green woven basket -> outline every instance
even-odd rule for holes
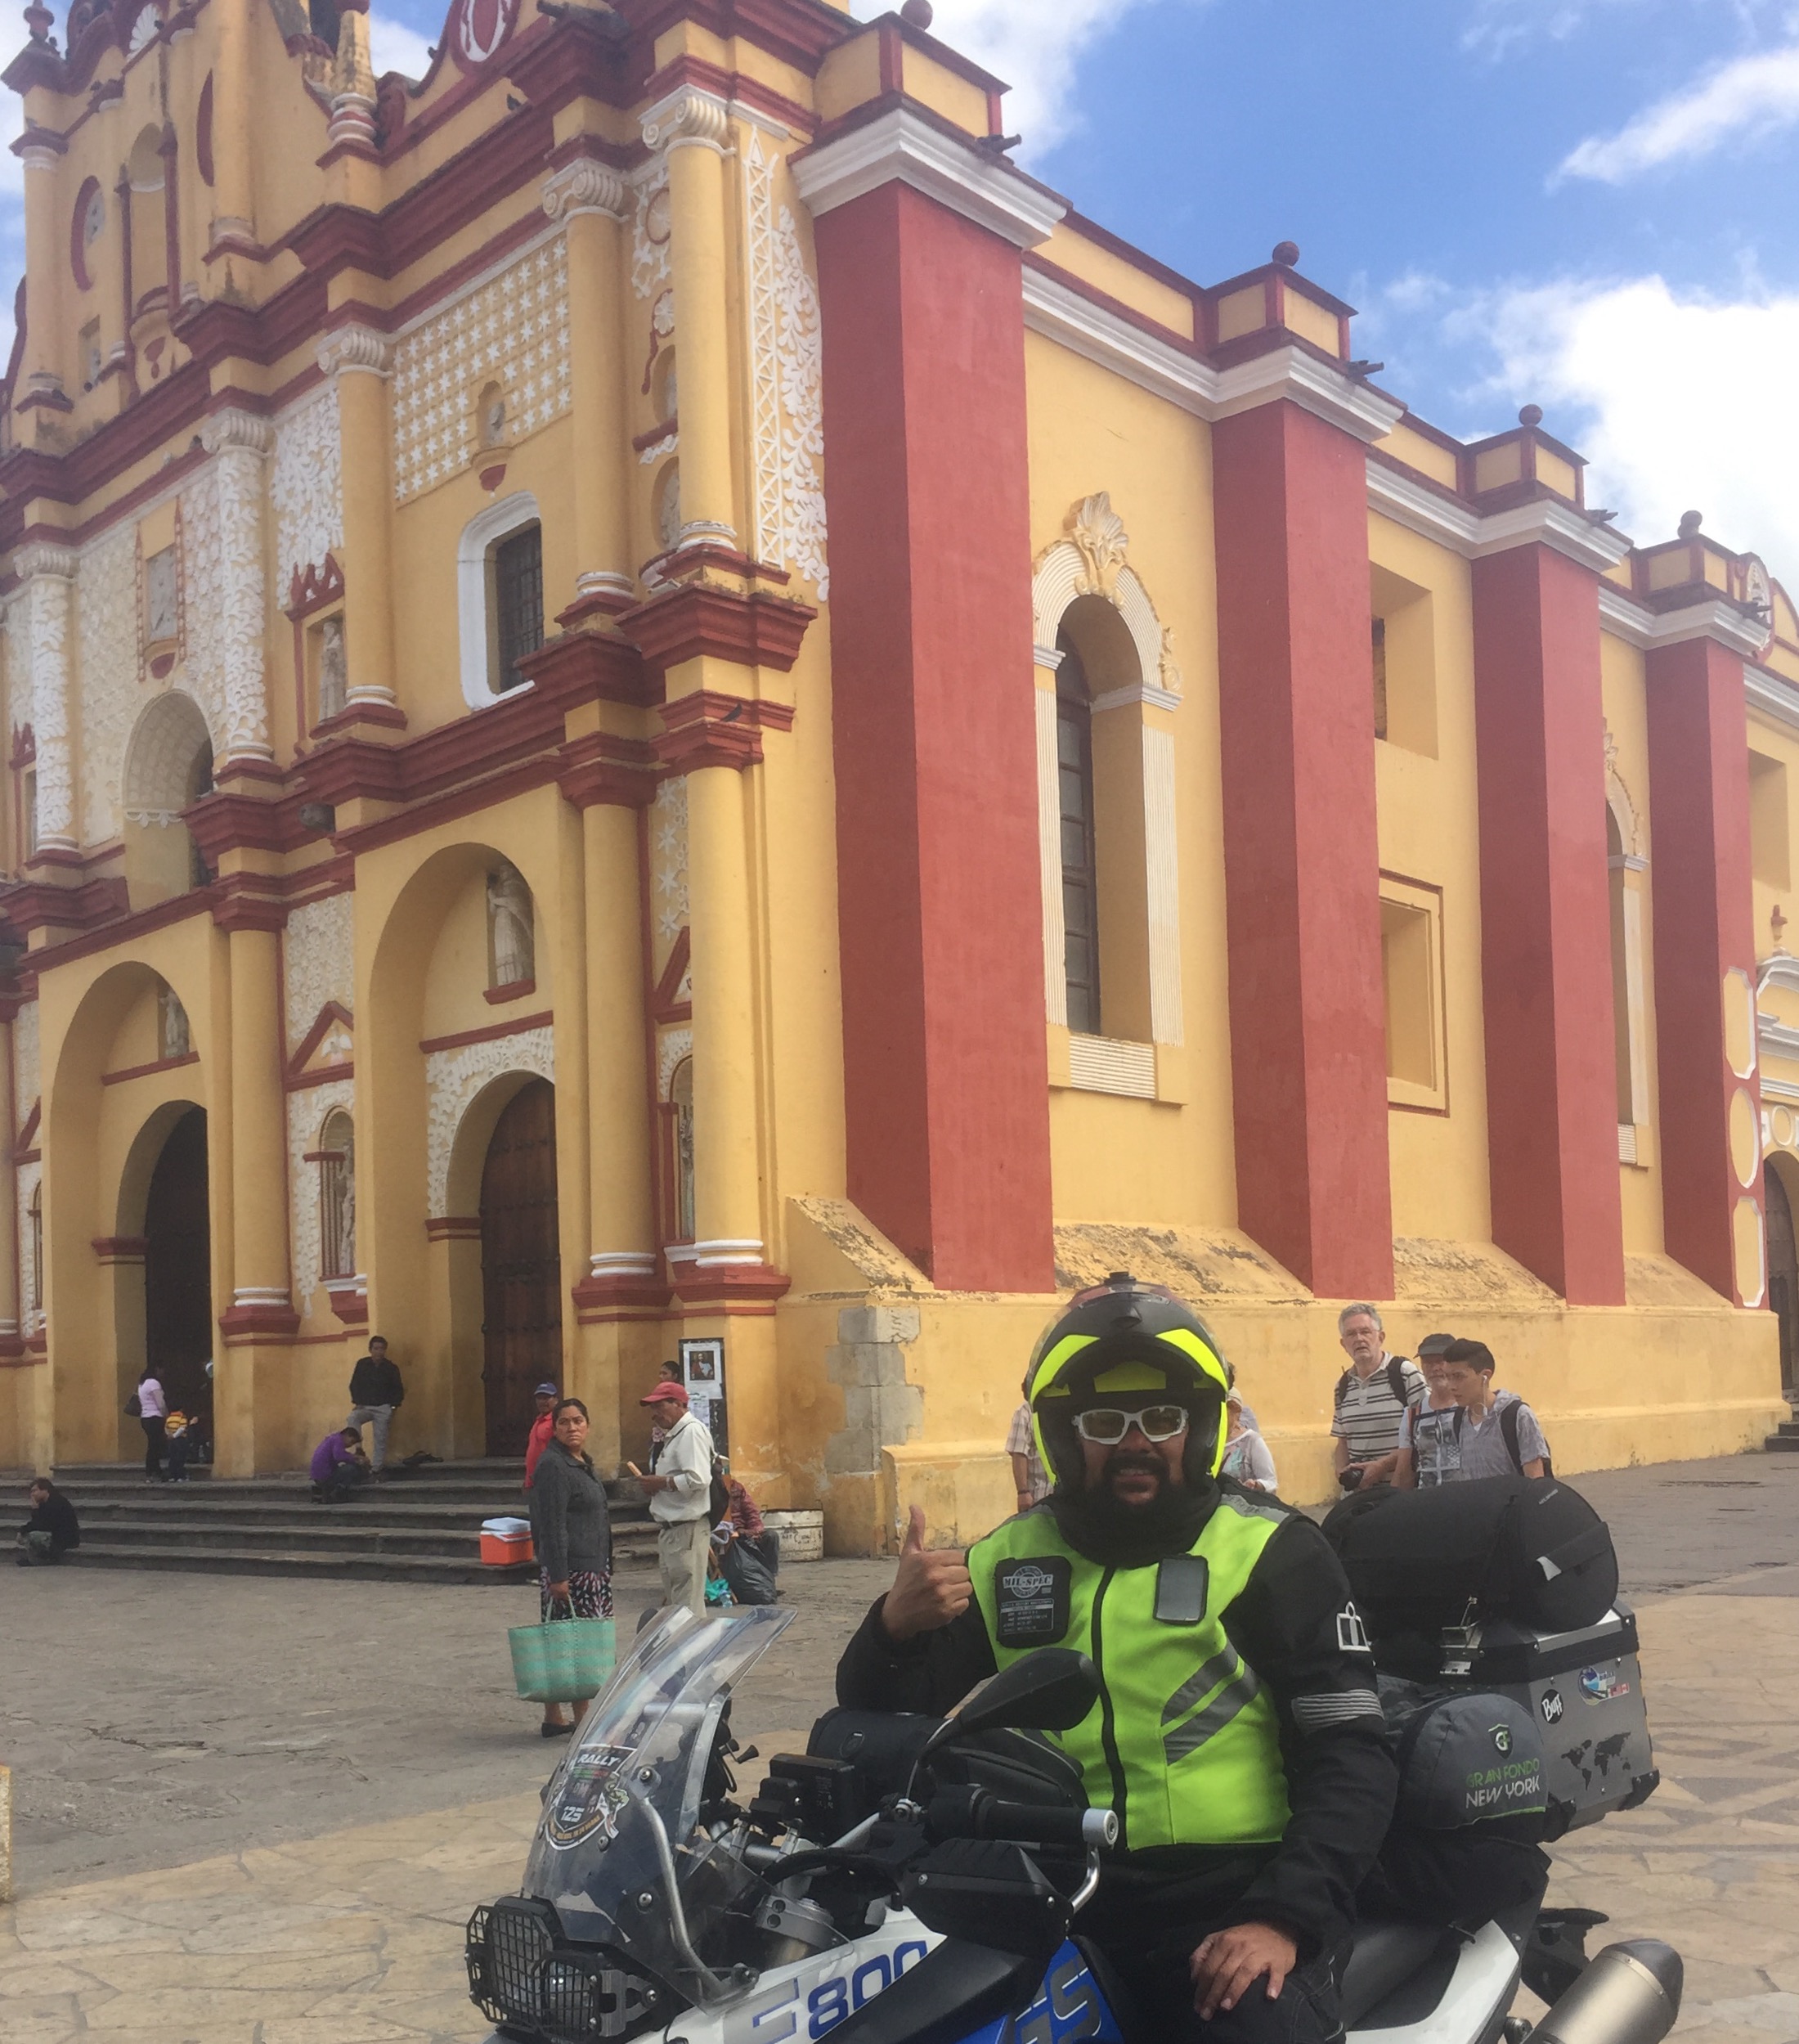
[[[603,1687],[613,1673],[616,1655],[614,1620],[569,1617],[509,1629],[509,1637],[517,1692],[521,1697],[543,1702],[570,1702],[590,1697]]]

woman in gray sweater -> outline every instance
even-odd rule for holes
[[[584,1448],[590,1423],[587,1408],[579,1399],[564,1399],[554,1408],[552,1438],[536,1463],[529,1496],[533,1542],[540,1566],[541,1615],[610,1619],[612,1616],[609,1520],[605,1491]],[[572,1717],[563,1703],[546,1703],[541,1732],[544,1737],[565,1736],[579,1721],[590,1698],[581,1698]]]

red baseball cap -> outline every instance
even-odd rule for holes
[[[639,1400],[640,1405],[646,1406],[666,1400],[687,1407],[689,1402],[688,1391],[684,1385],[663,1381]]]

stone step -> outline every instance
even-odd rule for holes
[[[471,1559],[431,1555],[341,1554],[260,1550],[253,1547],[207,1548],[159,1545],[128,1545],[87,1542],[65,1557],[63,1566],[270,1576],[310,1577],[346,1581],[397,1580],[430,1584],[529,1584],[537,1579],[535,1565],[490,1568]]]
[[[1799,1427],[1789,1431],[1792,1422],[1783,1423],[1778,1432],[1766,1437],[1764,1444],[1765,1452],[1799,1453]]]
[[[248,1549],[303,1555],[354,1554],[365,1558],[438,1557],[479,1562],[478,1533],[465,1526],[446,1528],[374,1525],[359,1522],[355,1506],[342,1508],[316,1508],[312,1522],[271,1526],[164,1515],[106,1521],[92,1529],[92,1543],[107,1548],[182,1547],[203,1553]],[[647,1525],[619,1530],[614,1539],[615,1551],[621,1555],[654,1552],[654,1529]],[[90,1532],[84,1528],[83,1552],[90,1543]]]
[[[304,1493],[279,1500],[237,1501],[209,1498],[204,1487],[177,1485],[96,1498],[79,1497],[71,1492],[83,1526],[108,1525],[121,1521],[177,1516],[184,1521],[271,1530],[316,1525],[327,1512],[371,1528],[406,1528],[467,1534],[476,1534],[487,1517],[528,1516],[514,1500],[491,1511],[483,1506],[393,1501],[385,1490],[358,1492],[347,1505],[321,1507]],[[654,1532],[645,1507],[613,1503],[610,1516],[615,1535],[632,1529]]]

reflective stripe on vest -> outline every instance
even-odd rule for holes
[[[1070,1574],[1068,1624],[1058,1638],[1034,1643],[1066,1645],[1091,1655],[1101,1675],[1102,1700],[1079,1726],[1052,1739],[1081,1768],[1089,1801],[1118,1814],[1123,1848],[1275,1842],[1282,1835],[1290,1813],[1275,1708],[1225,1633],[1221,1616],[1241,1591],[1285,1513],[1225,1495],[1189,1551],[1207,1563],[1205,1612],[1197,1624],[1173,1624],[1155,1617],[1158,1567],[1106,1568],[1085,1558],[1064,1543],[1047,1503],[1007,1521],[969,1551],[968,1568],[998,1664],[1003,1668],[1030,1649],[999,1644],[999,1574],[1021,1562],[1066,1562]]]

